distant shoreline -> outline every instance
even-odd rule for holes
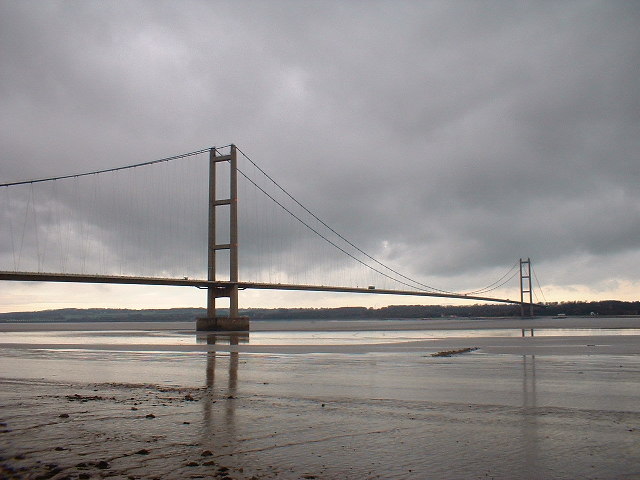
[[[404,321],[429,322],[465,320],[473,321],[494,320],[512,320],[516,321],[525,320],[547,320],[552,319],[561,321],[567,319],[609,319],[613,318],[628,319],[640,319],[640,315],[600,315],[596,316],[584,315],[575,315],[562,318],[558,318],[550,315],[540,315],[532,317],[509,316],[499,317],[470,317],[458,316],[417,318],[409,317],[379,318],[344,318],[340,319],[321,317],[315,318],[311,317],[303,319],[307,321],[327,321],[356,322],[377,321],[400,322]],[[75,324],[88,323],[194,323],[196,318],[188,319],[179,319],[163,318],[152,320],[130,320],[125,318],[119,319],[102,319],[92,320],[79,318],[66,320],[46,319],[4,319],[0,316],[0,324],[64,324],[71,323]],[[249,318],[253,322],[294,322],[302,320],[297,318]]]
[[[520,305],[476,304],[474,305],[394,305],[378,308],[354,307],[320,308],[273,308],[269,309],[255,308],[241,309],[240,313],[249,317],[253,320],[335,320],[349,319],[358,320],[405,319],[490,318],[495,319],[504,318],[509,319],[520,318]],[[63,309],[23,312],[0,313],[0,323],[24,323],[79,322],[133,322],[150,321],[159,322],[188,322],[205,315],[207,310],[200,308],[142,309],[138,310],[130,309],[97,308],[83,309],[67,308]],[[546,304],[544,308],[535,308],[534,317],[548,317],[561,314],[571,317],[627,317],[631,318],[640,316],[640,302],[627,302],[610,300],[594,302],[566,302]],[[225,315],[226,311],[222,308],[217,314]]]

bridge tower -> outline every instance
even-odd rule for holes
[[[531,262],[529,257],[524,261],[521,257],[520,262],[520,295],[521,317],[533,317],[533,305],[532,296],[533,292],[531,278]],[[525,308],[525,299],[528,295],[528,309]]]
[[[207,281],[212,282],[218,281],[216,274],[216,255],[218,251],[229,250],[229,285],[223,287],[212,285],[207,286],[207,317],[197,318],[196,331],[249,331],[249,318],[238,316],[238,215],[237,162],[237,153],[235,145],[231,145],[229,155],[219,155],[215,148],[210,148],[209,167],[209,207],[208,230],[208,266]],[[226,161],[229,166],[229,198],[218,199],[216,192],[216,172],[218,165]],[[218,243],[216,233],[216,217],[217,209],[224,206],[228,206],[229,227],[229,243]],[[229,297],[229,317],[216,317],[216,298]]]

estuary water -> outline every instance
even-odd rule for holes
[[[195,335],[191,322],[134,324],[0,324],[0,377],[2,381],[2,420],[12,432],[1,435],[2,446],[25,459],[9,461],[11,468],[54,461],[69,474],[90,451],[106,460],[113,475],[176,478],[211,474],[212,467],[198,455],[207,451],[236,478],[332,479],[393,478],[640,478],[640,323],[633,318],[595,319],[563,319],[505,320],[253,321],[250,334]],[[71,445],[58,427],[60,410],[68,411],[80,435]],[[444,358],[432,354],[473,349]],[[149,453],[143,457],[132,455],[143,445]],[[28,465],[28,451],[39,452]]]

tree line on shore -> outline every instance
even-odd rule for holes
[[[520,317],[520,306],[504,304],[476,304],[474,305],[393,305],[379,308],[355,307],[323,308],[279,308],[265,309],[259,308],[241,309],[239,314],[249,316],[252,320],[271,319],[283,320],[318,319],[370,319],[415,318],[470,317]],[[206,315],[206,309],[199,308],[147,309],[145,310],[93,308],[95,309],[64,309],[30,312],[0,313],[0,322],[112,322],[125,321],[129,322],[144,321],[190,321]],[[550,302],[534,308],[534,315],[541,316],[564,314],[568,316],[581,316],[598,315],[605,316],[640,315],[640,301],[630,302],[609,300],[593,302]],[[222,316],[229,313],[221,308],[217,313]]]

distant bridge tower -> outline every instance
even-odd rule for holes
[[[533,292],[531,278],[531,262],[529,257],[524,261],[521,257],[520,262],[520,295],[521,317],[533,317],[533,305],[532,296]],[[525,308],[525,299],[528,295],[528,309]]]
[[[221,250],[229,250],[229,286],[222,287],[211,285],[207,286],[207,317],[197,318],[196,331],[249,331],[249,317],[239,317],[238,310],[238,208],[237,169],[237,154],[235,145],[231,145],[229,155],[219,156],[215,148],[210,148],[209,171],[209,208],[208,231],[208,266],[207,281],[212,282],[218,281],[216,274],[216,253]],[[217,165],[223,162],[228,162],[230,183],[229,188],[229,198],[223,199],[218,199],[216,193],[216,175]],[[223,206],[228,206],[229,228],[229,238],[228,243],[217,243],[216,228],[216,210]],[[216,317],[216,298],[229,297],[229,317]]]

